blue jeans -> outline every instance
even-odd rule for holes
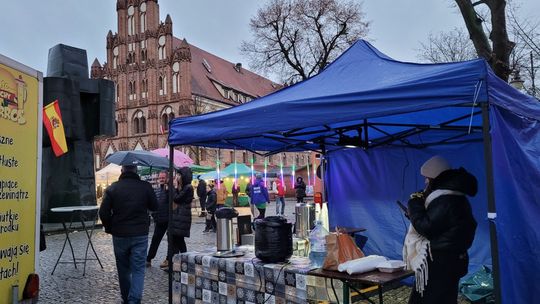
[[[144,285],[145,267],[146,256],[148,244],[148,235],[142,235],[144,236],[124,237],[113,236],[113,244],[122,299],[124,304],[137,304],[141,303]]]
[[[276,196],[276,215],[284,215],[285,201],[284,197],[282,197]]]

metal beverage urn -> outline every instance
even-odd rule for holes
[[[232,250],[233,246],[232,223],[232,219],[226,218],[218,218],[217,221],[217,235],[216,233],[217,239],[217,251],[228,251]]]
[[[238,216],[238,211],[233,208],[221,208],[216,211],[215,215],[217,219],[217,231],[216,236],[217,244],[216,242],[217,251],[213,256],[220,257],[231,257],[244,255],[244,252],[235,252],[233,245],[233,226],[232,219]]]
[[[310,203],[297,203],[295,207],[295,216],[296,220],[295,227],[295,231],[296,237],[301,238],[308,238],[310,231],[314,228],[315,222],[315,206]]]

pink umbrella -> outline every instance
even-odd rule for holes
[[[183,167],[192,165],[194,162],[189,156],[182,152],[175,149],[174,154],[174,161],[173,159],[174,164],[178,167]],[[153,153],[169,158],[169,148],[161,148],[150,151]]]

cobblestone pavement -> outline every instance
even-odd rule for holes
[[[83,275],[82,264],[78,264],[76,270],[73,264],[59,264],[56,269],[54,275],[50,275],[52,271],[62,247],[64,239],[64,234],[47,234],[47,249],[40,254],[40,285],[41,289],[39,303],[71,304],[82,303],[97,303],[102,304],[119,303],[119,289],[111,236],[105,233],[100,229],[95,229],[92,239],[94,245],[103,266],[102,270],[97,261],[87,261],[85,277]],[[160,270],[159,265],[166,257],[166,235],[151,266],[146,269],[143,303],[150,303],[155,304],[168,303],[168,274],[164,271]],[[215,233],[201,233],[204,229],[204,220],[194,213],[191,233],[191,237],[186,239],[187,249],[195,251],[215,247]],[[384,298],[385,303],[406,303],[411,289],[405,286],[398,287],[385,293]],[[82,231],[69,234],[75,249],[76,258],[83,256],[86,243],[86,237]],[[288,201],[286,205],[286,213],[290,221],[294,221],[294,202]],[[271,202],[266,215],[275,215],[275,203]],[[63,260],[68,259],[70,254],[68,246],[63,255]],[[376,302],[378,301],[375,295],[372,299]],[[469,303],[464,300],[459,303]],[[152,233],[148,236],[150,241]]]

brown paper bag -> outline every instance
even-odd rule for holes
[[[365,256],[364,255],[363,252],[357,247],[352,237],[347,234],[339,232],[338,228],[337,231],[326,236],[326,240],[327,254],[322,268],[325,270],[331,270],[338,271],[338,265],[347,261],[357,259]]]

